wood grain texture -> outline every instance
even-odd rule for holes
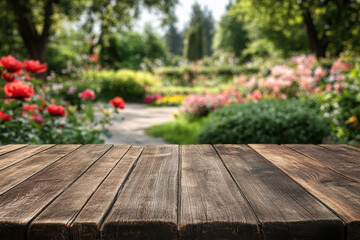
[[[284,145],[303,154],[318,161],[327,166],[333,170],[345,176],[347,176],[360,182],[360,153],[353,152],[353,154],[348,150],[337,148],[330,150],[320,146],[304,144],[290,144],[288,145]]]
[[[301,185],[323,203],[337,213],[346,223],[346,231],[347,239],[359,239],[360,225],[360,184],[356,181],[345,177],[328,168],[328,167],[317,161],[304,155],[283,146],[275,145],[250,144],[251,147],[264,157],[275,165]]]
[[[4,145],[0,146],[0,155],[2,155],[12,151],[20,149],[28,145],[24,144],[10,144],[8,145]]]
[[[24,160],[25,159],[30,157],[45,150],[54,146],[55,145],[29,145],[16,151],[10,152],[4,155],[0,156],[0,171],[8,167]]]
[[[189,145],[187,146],[181,146],[181,191],[180,238],[186,239],[260,239],[260,234],[257,225],[257,220],[246,200],[241,193],[212,146],[210,145]]]
[[[0,172],[0,195],[12,188],[46,167],[55,162],[64,156],[75,150],[77,148],[81,145],[58,145],[26,159],[8,168],[4,169]]]
[[[360,148],[343,144],[320,144],[319,146],[323,147],[330,150],[341,153],[352,156],[357,157],[359,157],[360,153]],[[359,160],[360,162],[360,159]]]
[[[38,239],[70,239],[70,225],[87,201],[106,177],[120,160],[125,153],[130,147],[130,145],[117,145],[113,147],[95,163],[78,179],[55,200],[38,216],[33,220],[28,229],[27,236],[27,240]]]
[[[105,220],[101,232],[102,239],[177,239],[177,219],[178,167],[178,146],[172,145],[147,145],[144,150],[124,187],[120,192],[111,210]]]
[[[33,219],[43,210],[58,196],[67,188],[79,177],[96,161],[112,146],[110,145],[85,145],[55,163],[47,168],[39,172],[10,190],[4,194],[0,196],[0,239],[23,239],[26,234],[26,229],[29,222]]]
[[[71,225],[71,236],[73,240],[89,239],[98,239],[101,225],[106,215],[110,210],[116,199],[116,196],[121,189],[140,155],[144,147],[132,146],[130,149],[100,186],[89,200]]]
[[[327,208],[296,183],[277,168],[261,156],[246,145],[214,145],[232,175],[244,193],[262,224],[262,231],[265,239],[293,239],[297,238],[308,239],[341,239],[344,235],[344,229],[342,221]]]

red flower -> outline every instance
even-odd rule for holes
[[[28,83],[24,83],[20,81],[16,81],[14,82],[5,84],[4,90],[7,97],[21,99],[29,98],[33,96],[34,92],[34,90]]]
[[[9,73],[15,73],[20,74],[23,66],[21,61],[19,61],[12,56],[10,55],[7,57],[2,57],[0,60],[0,65],[4,67]]]
[[[81,99],[85,100],[89,99],[94,100],[96,96],[93,90],[89,89],[84,90],[83,92],[79,93],[78,97]]]
[[[33,104],[31,105],[26,104],[26,105],[23,106],[23,110],[26,111],[33,111],[37,109],[38,107],[37,106]]]
[[[94,62],[98,62],[100,57],[98,56],[100,55],[94,54],[90,54],[89,57],[89,59],[93,61]]]
[[[25,70],[30,73],[38,73],[45,72],[47,69],[47,64],[40,64],[40,62],[39,61],[29,60],[25,60],[24,62],[25,66]]]
[[[0,110],[0,119],[5,122],[6,121],[13,119],[13,118]]]
[[[27,75],[25,75],[25,80],[30,81],[31,81],[31,77]]]
[[[119,97],[116,97],[112,99],[108,102],[111,104],[116,108],[124,109],[125,107],[125,100],[124,102],[123,98]]]
[[[30,118],[31,119],[37,123],[41,125],[44,121],[43,117],[39,115],[31,115]]]
[[[2,73],[4,74],[1,74],[2,78],[4,78],[7,82],[11,82],[18,81],[21,79],[16,78],[14,75],[6,73]]]
[[[51,116],[64,116],[66,113],[64,107],[56,105],[57,104],[50,104],[47,108],[47,110]]]
[[[253,96],[256,100],[260,100],[262,97],[262,96],[261,92],[257,89],[255,90],[254,90],[252,94]]]

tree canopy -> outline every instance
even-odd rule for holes
[[[231,15],[236,16],[243,22],[252,42],[267,40],[271,42],[276,48],[281,50],[286,56],[293,51],[306,51],[314,53],[319,57],[337,54],[346,49],[356,47],[356,42],[360,35],[360,25],[358,24],[360,15],[360,4],[359,0],[298,0],[281,0],[277,1],[267,0],[238,0],[234,7],[229,10]]]

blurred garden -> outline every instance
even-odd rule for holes
[[[104,143],[112,134],[111,126],[116,122],[120,124],[127,118],[123,113],[129,104],[136,103],[149,109],[176,106],[172,121],[153,125],[146,129],[146,134],[161,138],[170,143],[186,144],[209,143],[343,143],[360,146],[360,0],[326,0],[322,1],[288,0],[277,1],[265,0],[247,0],[229,1],[221,18],[216,21],[208,7],[194,1],[186,25],[178,27],[175,10],[184,0],[153,1],[91,0],[9,0],[0,2],[0,129],[0,144],[19,143],[41,144],[46,143]],[[134,25],[147,8],[156,13],[163,29],[158,29],[150,23],[145,24],[142,31],[135,30]]]

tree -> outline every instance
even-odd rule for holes
[[[172,23],[171,23],[165,35],[165,39],[167,47],[170,53],[174,55],[181,55],[184,45],[184,40],[181,34],[179,33],[178,32],[176,26]]]
[[[237,2],[235,7],[231,10],[233,14],[244,20],[251,39],[265,38],[271,41],[277,48],[282,49],[285,53],[291,50],[302,51],[307,49],[311,52],[315,53],[318,57],[323,57],[326,55],[338,54],[346,48],[350,46],[354,46],[356,41],[360,36],[360,26],[358,23],[360,15],[360,3],[356,0],[301,0],[297,1],[293,0],[282,0],[278,1],[266,0],[242,0]],[[307,47],[302,44],[307,40]]]
[[[140,68],[140,64],[144,61],[145,58],[152,60],[160,58],[166,58],[169,54],[166,48],[164,40],[159,37],[148,24],[147,26],[146,24],[143,35],[139,33],[130,31],[119,34],[113,34],[105,38],[104,43],[105,41],[104,47],[101,48],[100,56],[102,65],[112,68],[127,68],[136,70]]]
[[[167,57],[169,54],[168,50],[167,50],[165,41],[156,34],[151,26],[152,25],[146,24],[144,30],[144,35],[146,47],[145,50],[145,56],[150,59],[152,60]]]
[[[244,23],[235,15],[230,14],[229,9],[234,5],[230,4],[227,7],[228,12],[225,13],[220,20],[214,37],[214,43],[213,41],[214,48],[228,52],[234,53],[235,56],[239,57],[242,55],[242,51],[246,48],[246,45],[249,40],[248,38],[248,34],[244,27]]]
[[[200,24],[196,24],[198,25],[193,26],[188,30],[187,35],[187,40],[184,51],[184,56],[188,59],[192,61],[200,60],[205,54],[206,48],[205,50],[205,45],[204,30]]]
[[[200,59],[205,55],[210,56],[212,53],[212,44],[214,32],[214,20],[210,11],[206,7],[203,11],[199,4],[195,3],[192,7],[192,11],[190,21],[186,31],[186,36],[188,37],[186,40],[186,44],[191,44],[189,37],[195,38],[199,40],[195,45],[201,46],[201,48],[196,55]],[[185,46],[184,52],[186,56],[188,51],[190,46]],[[194,33],[197,37],[192,36]],[[199,39],[200,37],[204,39]],[[197,33],[194,32],[197,31]],[[190,48],[191,50],[191,45]]]
[[[94,34],[90,34],[91,45],[90,52],[99,44],[101,43],[104,35],[121,26],[128,23],[138,16],[140,7],[157,8],[171,18],[173,17],[173,8],[178,0],[151,0],[153,1],[143,0],[126,1],[120,0],[38,0],[6,0],[7,4],[1,11],[6,10],[10,7],[17,23],[17,27],[26,48],[31,58],[44,61],[46,49],[54,26],[54,22],[66,18],[77,20],[84,15],[87,23],[83,26],[90,32],[96,32],[92,30],[97,26],[100,26],[97,38]]]

